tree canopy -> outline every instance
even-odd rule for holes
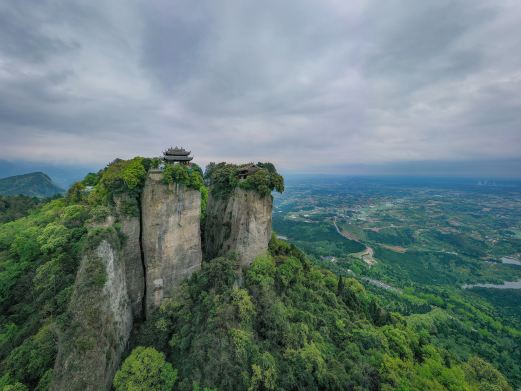
[[[240,181],[239,176],[240,170],[253,164],[236,165],[223,162],[218,164],[210,163],[207,167],[204,177],[207,183],[211,187],[212,195],[219,197],[226,197],[237,187],[247,190],[252,190],[256,191],[263,196],[268,196],[272,191],[276,191],[280,193],[284,192],[284,181],[282,176],[278,174],[272,163],[257,163],[255,170]]]
[[[173,369],[172,365],[165,361],[165,355],[150,347],[136,347],[123,363],[121,367],[115,375],[114,382],[114,387],[116,391],[171,391],[176,380],[177,376],[177,371]]]

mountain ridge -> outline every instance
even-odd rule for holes
[[[55,184],[49,176],[43,172],[39,171],[24,174],[5,177],[0,179],[0,195],[12,196],[19,195],[23,195],[42,198],[51,197],[55,195],[64,193],[64,189]]]

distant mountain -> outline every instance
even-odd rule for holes
[[[94,165],[59,164],[53,164],[41,162],[11,161],[3,160],[0,159],[0,178],[28,173],[31,172],[44,172],[51,177],[52,177],[54,182],[59,186],[66,189],[75,182],[82,179],[88,172],[97,172],[101,167]]]
[[[64,192],[64,190],[55,184],[48,175],[41,172],[28,173],[28,174],[12,176],[0,179],[0,195],[23,195],[39,197],[50,197]]]

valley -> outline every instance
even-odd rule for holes
[[[521,236],[521,182],[494,182],[493,186],[482,185],[476,180],[405,178],[319,177],[299,177],[286,178],[286,192],[274,198],[274,231],[300,247],[318,264],[344,276],[355,276],[368,290],[378,294],[387,309],[395,310],[407,317],[437,324],[434,334],[439,344],[445,346],[457,357],[465,358],[472,354],[479,354],[495,364],[517,384],[521,382],[520,354],[521,340]],[[440,308],[451,320],[452,325],[435,319]]]

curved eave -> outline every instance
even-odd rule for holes
[[[164,155],[164,160],[169,161],[190,161],[194,158],[193,157],[185,156],[174,156],[166,155],[165,157]]]
[[[190,155],[191,151],[168,151],[168,150],[163,153],[166,156],[186,156]]]

